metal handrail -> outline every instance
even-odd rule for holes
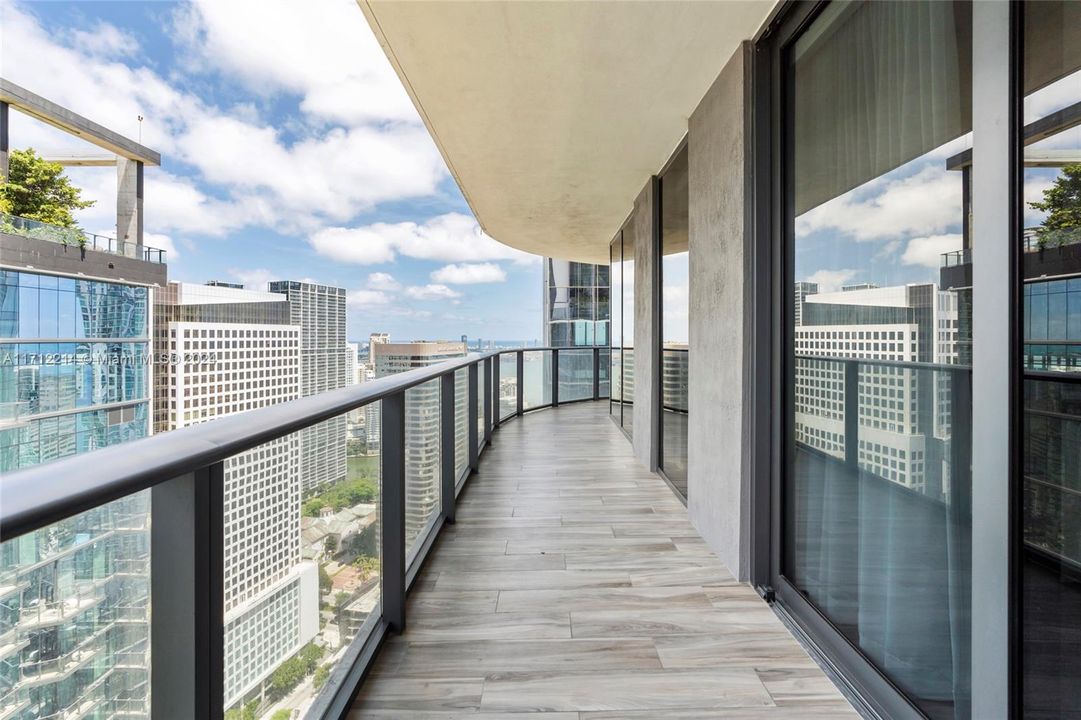
[[[152,711],[174,710],[187,717],[222,718],[224,687],[224,572],[226,511],[225,464],[229,457],[381,400],[381,465],[379,542],[382,550],[379,611],[352,640],[310,709],[310,715],[329,719],[345,717],[353,692],[372,664],[385,635],[405,629],[406,595],[444,523],[454,523],[457,488],[477,469],[480,452],[490,444],[493,431],[510,418],[498,418],[499,357],[510,354],[517,360],[517,417],[534,408],[522,408],[525,391],[522,370],[526,352],[542,352],[552,357],[551,399],[536,408],[560,406],[558,369],[561,351],[592,351],[593,396],[574,400],[599,400],[603,346],[576,348],[535,347],[474,353],[422,368],[181,429],[12,473],[3,479],[4,502],[0,507],[0,542],[12,539],[133,493],[151,489],[150,562],[169,571],[151,574],[150,593],[154,611],[151,651],[159,660],[151,665]],[[440,506],[418,538],[406,541],[406,391],[434,380],[440,383]],[[456,469],[456,453],[445,450],[454,443],[457,414],[455,384],[458,371],[466,369],[468,460],[460,475]]]
[[[915,361],[905,361],[839,356],[826,356],[795,354],[794,359],[801,360],[824,361],[838,363],[855,363],[865,365],[917,370],[962,371],[972,371],[971,366],[962,364],[934,363]]]
[[[53,242],[64,246],[103,252],[116,255],[125,256],[120,250],[120,244],[117,238],[88,232],[77,227],[65,227],[6,213],[0,213],[0,230],[14,235]],[[159,264],[165,264],[165,250],[144,245],[142,260]]]
[[[3,479],[4,501],[0,507],[0,542],[7,541],[101,505],[224,460],[229,457],[470,366],[504,354],[574,348],[532,347],[476,353],[359,384],[237,414],[93,451],[94,462],[87,462],[88,455],[76,455],[9,473]],[[69,480],[74,477],[80,478],[76,485]]]

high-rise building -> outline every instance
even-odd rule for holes
[[[103,252],[70,253],[61,243],[2,232],[0,240],[0,474],[151,435],[151,301],[157,287],[165,284],[165,265]],[[0,717],[148,716],[149,494],[144,492],[118,500],[0,545]]]
[[[609,266],[548,258],[543,259],[541,344],[554,347],[564,347],[608,345],[610,315],[609,306]]]
[[[390,339],[389,333],[371,333],[369,338],[368,363],[369,367],[374,368],[375,364],[374,359],[374,351],[373,349],[375,345],[389,343]]]
[[[440,386],[438,382],[430,382],[413,388],[406,393],[405,477],[406,481],[406,538],[408,546],[420,534],[438,508],[440,496]],[[433,365],[448,359],[463,356],[468,352],[462,342],[416,341],[407,343],[380,342],[371,346],[377,378]],[[467,441],[467,429],[463,422],[456,428],[454,453],[462,453]],[[463,382],[455,386],[456,407],[465,407],[468,389]]]
[[[911,363],[956,364],[957,297],[953,292],[939,291],[933,283],[901,286],[844,288],[838,292],[809,294],[804,301],[801,324],[795,327],[796,355],[811,356],[800,359],[796,367],[796,409],[795,432],[797,441],[841,460],[845,459],[845,364],[818,357],[866,359],[859,367],[857,410],[860,428],[858,454],[859,468],[939,500],[948,490],[949,473],[942,470],[947,457],[942,444],[949,437],[949,396],[937,374],[918,370]],[[824,397],[817,388],[830,387],[830,393]],[[919,402],[920,398],[934,396],[934,402]],[[896,364],[875,364],[871,359]]]
[[[794,309],[793,313],[794,321],[794,325],[798,327],[802,324],[802,310],[805,302],[808,295],[812,295],[818,293],[819,289],[818,283],[806,281],[798,281],[794,283],[795,287],[794,296]]]
[[[318,574],[315,564],[302,561],[300,542],[300,439],[295,433],[230,458],[225,464],[226,515],[224,573],[225,597],[225,707],[236,704],[259,687],[279,665],[309,642],[319,630]],[[290,323],[290,306],[283,295],[226,287],[173,282],[158,296],[155,306],[155,350],[159,357],[177,358],[161,369],[156,385],[155,424],[161,432],[298,398],[300,390],[300,326]]]
[[[345,289],[308,282],[276,281],[269,284],[269,291],[287,296],[290,309],[290,323],[300,326],[301,357],[300,370],[300,397],[308,396],[349,385],[346,330]],[[302,492],[307,495],[316,492],[322,486],[343,480],[347,472],[346,448],[347,420],[342,415],[301,431],[300,470]]]
[[[548,258],[544,258],[542,285],[542,321],[541,344],[554,347],[585,347],[608,344],[610,320],[609,297],[609,266]],[[568,397],[592,397],[592,359],[563,360],[557,369],[559,386]],[[543,362],[542,377],[550,377],[551,357],[545,356]],[[551,390],[547,383],[542,390],[542,402],[550,401]],[[607,383],[609,363],[605,358],[602,369],[605,374],[601,381],[602,385]]]

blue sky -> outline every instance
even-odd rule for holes
[[[376,331],[390,332],[395,339],[476,337],[532,340],[540,329],[540,259],[496,243],[482,232],[353,0],[323,0],[316,5],[279,2],[71,2],[25,3],[0,0],[4,77],[162,152],[162,167],[147,169],[144,207],[146,244],[168,250],[170,279],[197,282],[215,279],[240,281],[255,289],[272,279],[309,279],[345,287],[349,292],[349,337],[359,340]],[[98,205],[78,215],[84,229],[111,235],[115,233],[115,171],[109,168],[73,168],[68,172]],[[41,152],[94,151],[92,147],[12,112],[11,143],[14,148],[33,147]]]

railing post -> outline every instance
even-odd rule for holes
[[[478,376],[479,372],[478,363],[473,363],[468,368],[467,374],[468,382],[468,415],[468,464],[471,472],[476,471],[479,458],[478,447],[480,439],[477,424],[479,413],[478,399],[479,381]]]
[[[594,346],[592,350],[593,382],[593,400],[600,400],[600,350],[599,346]]]
[[[492,418],[492,369],[493,363],[491,357],[484,359],[484,379],[485,383],[484,402],[483,413],[484,411],[484,437],[486,446],[491,444],[493,423]]]
[[[519,349],[516,353],[516,416],[521,417],[524,411],[524,352]]]
[[[381,491],[382,507],[381,528],[382,550],[381,604],[384,618],[393,632],[402,633],[405,628],[406,561],[405,524],[405,391],[399,391],[381,400],[381,464],[382,486]]]
[[[440,377],[441,396],[440,401],[441,510],[446,524],[451,524],[455,522],[456,457],[455,437],[456,423],[455,390],[455,372],[448,372]]]
[[[556,347],[551,350],[552,371],[551,372],[551,406],[556,408],[559,404],[559,380],[558,376],[559,368],[559,351]]]
[[[494,409],[491,419],[491,428],[497,427],[501,419],[500,412],[500,377],[501,357],[498,353],[492,357],[492,385],[489,389],[489,399]],[[492,438],[489,432],[489,440]]]
[[[151,634],[151,712],[154,717],[182,717],[220,719],[224,713],[224,464],[220,462],[154,486],[151,491],[151,603],[153,609]]]
[[[859,401],[858,396],[859,362],[855,360],[844,360],[844,420],[845,436],[845,463],[853,470],[858,470],[858,431],[859,419],[858,415]]]

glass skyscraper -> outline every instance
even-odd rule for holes
[[[140,492],[0,545],[0,718],[148,716],[149,494]],[[0,474],[144,437],[150,433],[150,286],[18,269],[0,269]]]

